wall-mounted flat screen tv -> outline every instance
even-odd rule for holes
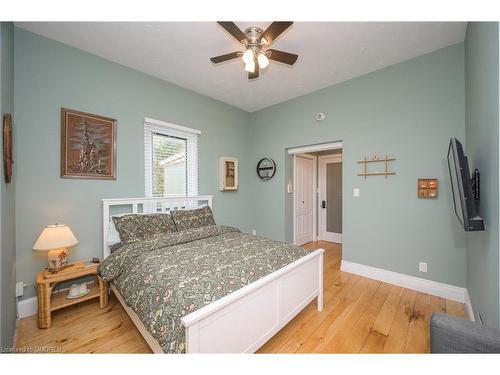
[[[484,224],[483,220],[478,214],[479,188],[479,171],[474,171],[474,179],[471,179],[469,170],[468,159],[464,154],[462,145],[456,138],[450,139],[447,158],[452,190],[454,208],[456,216],[463,227],[465,231],[484,231]]]

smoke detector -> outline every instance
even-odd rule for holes
[[[322,112],[318,112],[320,113],[317,113],[315,117],[316,121],[322,121],[326,119],[326,114]]]

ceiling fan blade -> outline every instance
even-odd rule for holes
[[[246,39],[245,35],[237,26],[234,22],[228,21],[218,21],[217,23],[222,27],[230,34],[239,42],[242,43],[242,41]]]
[[[210,58],[211,62],[215,64],[231,60],[235,59],[241,56],[243,54],[240,52],[233,52],[231,53],[230,53],[214,57]]]
[[[253,73],[251,72],[248,73],[248,79],[251,80],[259,77],[259,66],[257,62],[255,64],[255,69]]]
[[[293,23],[294,22],[288,21],[284,22],[273,22],[263,33],[261,37],[261,38],[265,38],[267,42],[266,45],[270,45],[274,40],[290,27]]]
[[[269,59],[272,60],[290,65],[293,65],[296,61],[298,57],[298,55],[281,51],[279,50],[278,50],[271,49],[266,52],[270,52]]]

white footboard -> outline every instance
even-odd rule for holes
[[[186,329],[186,353],[253,353],[275,334],[317,296],[318,311],[323,309],[323,249],[319,249],[281,269],[182,318],[182,322]]]

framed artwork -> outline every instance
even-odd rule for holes
[[[4,178],[6,183],[10,183],[12,178],[13,168],[13,152],[12,129],[12,117],[10,113],[5,113],[3,119],[3,152],[4,174]]]
[[[234,158],[226,157],[221,157],[219,160],[220,187],[220,191],[235,191],[239,189],[238,180],[238,159]]]
[[[417,192],[417,196],[420,198],[437,198],[438,194],[438,179],[433,178],[431,179],[418,179]]]
[[[116,133],[117,121],[114,119],[64,108],[61,108],[61,170],[60,176],[64,178],[105,179],[116,180]]]

